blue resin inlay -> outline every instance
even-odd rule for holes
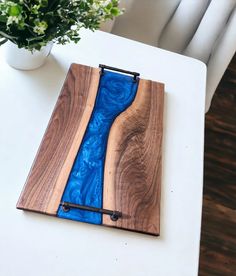
[[[89,122],[79,150],[68,179],[66,187],[61,201],[63,201],[77,204],[102,208],[104,164],[108,137],[110,129],[115,118],[131,104],[136,94],[138,83],[133,81],[133,77],[112,72],[105,70],[100,79],[99,87],[95,104],[94,109]],[[57,213],[58,217],[96,224],[102,224],[102,215],[99,213],[70,208],[72,209],[65,213],[60,205]]]

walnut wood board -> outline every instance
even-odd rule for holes
[[[158,235],[160,231],[160,203],[162,146],[163,120],[164,94],[164,85],[153,81],[140,79],[138,90],[135,99],[130,107],[117,118],[113,124],[109,136],[107,148],[104,177],[103,207],[106,209],[116,210],[122,212],[122,217],[116,222],[110,220],[108,216],[103,215],[103,224],[124,229]]]
[[[70,68],[41,144],[18,202],[17,208],[46,214],[77,221],[118,228],[159,236],[160,230],[160,204],[162,149],[163,117],[164,97],[164,85],[151,80],[135,79],[131,76],[107,70],[103,70],[101,75],[99,69],[73,63]],[[112,215],[114,212],[120,215],[114,219]]]
[[[98,69],[82,65],[72,64],[67,75],[65,82],[46,131],[25,185],[17,204],[17,208],[21,209],[34,211],[51,215],[56,215],[67,180],[69,174],[92,112],[96,97],[99,81],[100,74]]]

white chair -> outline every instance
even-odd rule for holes
[[[236,0],[121,0],[121,6],[126,9],[125,13],[114,21],[111,21],[101,26],[102,30],[110,32],[125,37],[192,57],[200,60],[206,64],[208,69],[207,71],[206,106],[206,111],[208,111],[215,90],[236,50]]]

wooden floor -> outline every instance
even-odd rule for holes
[[[210,275],[215,276],[232,276],[236,275],[236,55],[235,55],[228,68],[214,96],[211,108],[206,117],[205,142],[204,188],[204,196],[201,241],[199,275],[202,276]]]

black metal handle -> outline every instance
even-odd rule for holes
[[[129,74],[134,76],[134,81],[137,81],[137,77],[140,76],[140,73],[130,71],[114,67],[108,66],[103,64],[99,64],[99,66],[101,69],[101,74],[105,73],[104,72],[104,69],[106,69],[119,72],[126,74]]]
[[[110,215],[110,217],[112,221],[116,221],[120,218],[122,217],[122,213],[118,211],[114,211],[100,208],[89,206],[82,205],[66,202],[61,202],[61,205],[64,212],[68,212],[71,208],[74,208],[87,211],[96,212],[103,214]]]

